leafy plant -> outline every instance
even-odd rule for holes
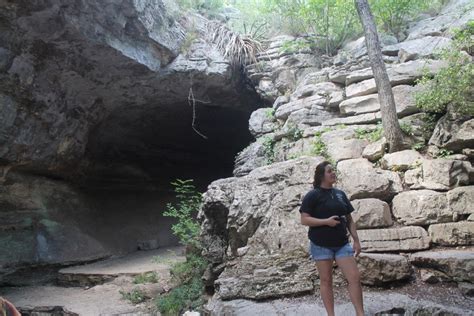
[[[134,289],[129,292],[128,292],[121,290],[118,292],[122,295],[122,299],[128,300],[129,301],[133,304],[138,304],[145,301],[146,300],[146,296],[145,295],[141,290],[138,289]]]
[[[321,136],[315,135],[312,143],[311,152],[312,154],[321,156],[326,157],[327,155],[327,149],[326,145],[322,140]]]
[[[442,148],[440,149],[439,150],[436,155],[436,158],[444,158],[453,154],[454,153],[453,151]]]
[[[353,2],[349,0],[310,0],[304,1],[282,0],[267,0],[266,10],[274,12],[281,17],[281,22],[280,29],[284,29],[289,33],[294,35],[303,34],[310,34],[313,39],[313,45],[324,51],[329,55],[333,55],[346,39],[360,32],[360,28]]]
[[[381,123],[378,123],[376,128],[372,130],[371,129],[363,128],[359,127],[355,129],[355,134],[356,138],[362,139],[366,139],[372,142],[374,142],[381,139],[383,135],[383,129]]]
[[[195,310],[199,311],[205,302],[201,295],[203,287],[203,282],[199,276],[194,276],[190,282],[173,288],[170,292],[156,299],[156,305],[161,314],[166,315],[179,315],[186,310]]]
[[[275,109],[273,108],[268,108],[265,112],[267,118],[272,119],[274,119]]]
[[[287,136],[290,140],[295,141],[302,138],[303,136],[303,131],[300,129],[299,129],[297,125],[293,125],[289,128]]]
[[[181,180],[177,179],[173,184],[178,200],[177,206],[167,205],[167,211],[163,214],[174,217],[178,219],[178,223],[172,226],[173,233],[179,237],[181,243],[187,246],[192,246],[186,254],[186,261],[175,263],[171,268],[172,283],[177,285],[171,291],[156,298],[155,304],[162,315],[178,315],[186,309],[198,309],[205,303],[202,298],[202,294],[204,290],[204,284],[201,278],[208,264],[207,260],[201,255],[202,247],[198,237],[200,232],[200,225],[192,219],[192,214],[201,207],[202,199],[201,193],[197,192],[191,180]]]
[[[274,148],[276,142],[273,138],[273,137],[267,135],[262,137],[263,141],[262,144],[264,149],[264,153],[267,165],[273,163],[275,159],[275,155]]]
[[[162,314],[169,315],[177,315],[184,310],[189,309],[199,309],[203,304],[202,294],[204,286],[201,277],[208,263],[206,260],[199,255],[190,253],[187,257],[187,261],[178,263],[171,269],[172,281],[179,285],[175,287],[168,293],[157,298],[156,303],[157,307]]]
[[[413,136],[414,135],[414,131],[412,126],[408,123],[404,122],[400,122],[399,124],[402,131],[404,133],[409,136]]]
[[[414,144],[413,144],[411,148],[414,150],[419,151],[423,150],[425,147],[426,146],[424,142],[418,142]]]
[[[163,213],[164,216],[176,218],[179,221],[171,227],[172,231],[179,239],[181,244],[186,245],[190,245],[199,248],[200,245],[198,239],[200,228],[199,223],[193,218],[193,214],[199,210],[202,200],[202,194],[196,191],[191,179],[186,180],[176,179],[176,181],[171,183],[174,187],[175,194],[178,200],[177,204],[167,203],[166,209]]]
[[[156,272],[154,271],[150,271],[152,272],[147,272],[140,274],[136,275],[134,278],[133,283],[137,284],[152,283],[157,283],[158,281],[158,276]]]
[[[452,47],[442,50],[440,57],[447,61],[447,66],[443,68],[433,77],[425,74],[418,82],[424,89],[415,94],[416,105],[425,112],[432,113],[445,113],[449,104],[454,112],[470,115],[474,115],[474,90],[473,86],[474,78],[474,63],[471,62],[471,57],[463,49],[471,50],[474,45],[474,21],[471,21],[464,30],[458,30],[455,34]]]

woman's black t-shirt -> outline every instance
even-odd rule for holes
[[[354,211],[354,208],[343,191],[336,188],[325,188],[319,187],[309,191],[304,197],[301,205],[299,211],[310,214],[313,217],[321,219],[325,219],[335,215],[341,216],[340,219],[340,223],[333,227],[327,225],[310,227],[308,231],[308,238],[316,245],[328,247],[340,247],[347,243],[349,234],[347,228],[347,220],[345,215],[349,214]]]

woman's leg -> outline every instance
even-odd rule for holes
[[[335,316],[334,311],[334,301],[332,281],[332,277],[333,259],[329,259],[327,260],[316,260],[316,264],[318,269],[320,282],[320,291],[324,306],[327,312],[328,316]]]
[[[341,269],[348,283],[348,287],[350,298],[353,304],[356,311],[356,316],[364,316],[363,302],[362,289],[360,281],[360,274],[354,256],[343,256],[337,257],[336,255],[336,263]]]

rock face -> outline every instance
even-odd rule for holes
[[[362,199],[350,201],[356,210],[351,214],[355,222],[358,229],[372,228],[387,227],[392,225],[392,220],[389,205],[385,202],[377,199],[371,198],[366,199]]]
[[[399,193],[393,200],[393,206],[392,208],[394,216],[402,223],[408,225],[423,225],[444,222],[448,222],[453,220],[453,213],[449,210],[447,202],[446,194],[429,190],[417,190]]]
[[[384,200],[389,199],[402,190],[400,178],[397,173],[374,168],[372,164],[368,160],[361,158],[341,161],[337,166],[341,176],[341,181],[340,186],[346,193],[350,199],[369,198],[378,198]],[[357,174],[354,174],[353,170],[357,170]]]
[[[430,57],[437,53],[436,49],[437,51],[450,46],[452,41],[446,37],[436,36],[428,36],[417,39],[409,40],[396,44],[387,46],[383,48],[382,53],[389,55],[398,55],[401,61],[403,62],[416,59]]]
[[[467,185],[470,183],[469,168],[471,167],[469,162],[449,159],[424,159],[419,169],[407,171],[405,179],[407,184],[413,189],[418,189],[447,190],[463,185]]]
[[[177,243],[161,213],[165,207],[163,201],[170,199],[169,182],[178,177],[196,178],[205,183],[229,173],[236,153],[249,143],[252,137],[248,130],[248,119],[251,112],[261,104],[260,99],[241,72],[237,71],[205,35],[211,26],[205,19],[192,15],[177,20],[170,1],[136,1],[104,2],[95,0],[75,1],[20,1],[0,5],[2,19],[0,35],[0,231],[0,246],[12,252],[0,254],[0,269],[8,272],[20,263],[26,265],[61,264],[100,258],[109,254],[133,251],[145,244],[162,246],[168,243]],[[191,92],[196,101],[195,106],[187,99]]]
[[[370,229],[358,231],[359,238],[362,246],[362,250],[366,252],[402,251],[427,249],[430,245],[430,239],[426,231],[421,227],[413,226],[411,227],[392,228],[384,229]]]
[[[2,49],[9,57],[0,74],[3,89],[0,93],[1,109],[0,158],[6,164],[13,164],[17,169],[30,170],[63,177],[89,169],[97,173],[94,166],[107,164],[111,159],[130,164],[132,160],[142,166],[147,159],[162,161],[176,155],[176,162],[188,152],[199,151],[209,145],[192,128],[192,111],[187,100],[191,86],[195,98],[206,103],[205,109],[199,106],[201,126],[207,125],[206,120],[213,120],[218,132],[204,127],[200,130],[213,141],[219,142],[217,134],[227,138],[217,124],[221,115],[233,117],[227,121],[240,124],[245,139],[251,140],[246,128],[249,113],[255,108],[257,95],[246,87],[242,77],[233,72],[232,68],[213,45],[202,40],[192,42],[189,47],[182,47],[187,36],[186,23],[194,23],[197,31],[205,29],[206,24],[198,20],[179,23],[172,17],[167,6],[161,1],[125,1],[104,6],[103,2],[92,0],[64,3],[59,0],[18,2],[1,8],[5,19],[1,35]],[[227,152],[231,158],[246,142]],[[164,133],[175,135],[168,139],[155,137]],[[216,108],[228,108],[229,112],[215,111]],[[186,138],[190,145],[186,148]],[[174,130],[180,133],[169,133]]]
[[[227,262],[227,267],[215,283],[219,296],[224,300],[241,298],[258,299],[270,298],[285,295],[300,294],[312,292],[317,278],[317,270],[315,265],[308,257],[306,252],[300,250],[292,253],[287,253],[283,256],[277,254],[266,257],[261,257],[245,256],[241,259]]]
[[[0,255],[0,271],[4,273],[14,272],[17,266],[32,264],[41,265],[94,260],[105,257],[111,254],[110,249],[91,235],[88,229],[83,227],[87,225],[79,214],[82,210],[83,214],[89,210],[85,196],[73,187],[65,184],[60,181],[48,180],[41,178],[16,174],[10,174],[8,178],[9,182],[0,186],[0,204],[2,208],[0,215],[1,229],[0,244],[4,250]]]
[[[403,280],[409,278],[412,273],[411,265],[406,257],[399,255],[387,254],[383,254],[361,253],[357,260],[361,277],[361,283],[369,285],[383,285],[384,283]]]
[[[432,136],[429,141],[429,143],[449,150],[459,151],[464,148],[474,148],[474,142],[471,135],[474,133],[474,119],[466,120],[452,117],[447,113],[443,118],[438,121]]]
[[[404,171],[416,166],[417,164],[421,164],[423,158],[420,153],[414,150],[403,150],[401,151],[384,155],[381,161],[381,164],[383,168],[396,171]]]
[[[454,250],[432,251],[420,252],[410,255],[410,261],[417,266],[434,269],[444,273],[453,280],[458,281],[467,281],[472,283],[474,280],[474,253],[471,248],[466,250]]]
[[[468,221],[461,221],[459,222],[430,225],[428,229],[432,241],[437,244],[449,246],[462,245],[470,245],[474,244],[474,222]]]
[[[380,111],[380,106],[377,93],[368,95],[350,98],[343,101],[339,104],[340,112],[347,115],[358,115],[367,113]],[[417,88],[407,85],[393,86],[393,91],[397,112],[400,117],[412,114],[418,112],[414,102],[413,95]]]
[[[207,191],[204,195],[203,205],[198,215],[202,222],[202,235],[205,246],[204,255],[215,264],[223,262],[227,256],[233,257],[238,255],[239,248],[248,247],[245,256],[256,255],[266,256],[276,253],[284,253],[299,248],[307,252],[307,228],[301,225],[298,209],[303,194],[310,190],[315,166],[322,161],[323,157],[306,157],[274,164],[257,168],[245,176],[220,179],[210,184]]]

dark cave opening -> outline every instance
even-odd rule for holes
[[[159,247],[176,245],[180,242],[172,233],[171,226],[176,220],[162,215],[168,202],[176,202],[174,188],[170,183],[176,179],[192,179],[197,191],[204,193],[207,187],[213,180],[232,176],[235,155],[254,140],[248,129],[248,120],[251,113],[248,109],[238,109],[197,104],[195,115],[195,128],[207,138],[202,137],[192,128],[193,110],[186,102],[157,107],[126,107],[118,108],[90,132],[86,156],[87,166],[81,184],[81,189],[85,194],[96,213],[88,215],[83,227],[91,226],[89,233],[115,251],[129,252],[137,249],[137,244],[144,242],[156,245]]]

